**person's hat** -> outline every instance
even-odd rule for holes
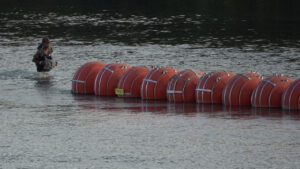
[[[44,37],[42,40],[42,43],[47,44],[51,43],[50,42],[50,39],[48,37]]]

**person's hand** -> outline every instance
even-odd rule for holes
[[[46,56],[47,58],[48,59],[52,60],[53,59],[51,55],[50,56]]]
[[[39,61],[38,63],[40,64],[38,65],[45,66],[47,63],[43,61]]]

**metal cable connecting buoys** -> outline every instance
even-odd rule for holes
[[[160,67],[162,68],[157,68],[150,70],[143,80],[143,82],[141,88],[141,98],[144,99],[166,99],[166,91],[168,83],[170,78],[178,72],[177,70],[171,67]]]
[[[252,72],[247,72],[249,73],[239,74],[235,75],[234,77],[230,79],[223,90],[222,95],[222,103],[227,106],[251,106],[251,94],[258,84],[263,78],[260,74]]]
[[[299,109],[300,111],[300,79],[298,79],[294,81],[287,87],[282,96],[282,108],[285,109]]]
[[[109,64],[102,68],[98,73],[96,77],[94,87],[94,91],[95,95],[106,96],[114,96],[115,94],[115,88],[117,88],[118,83],[121,77],[125,72],[131,68],[131,66],[127,64],[119,63],[112,63],[114,64]]]
[[[282,95],[285,89],[292,83],[292,79],[286,76],[276,75],[267,78],[261,81],[260,82],[254,90],[251,97],[251,103],[253,107],[270,107],[268,108],[275,107],[281,107],[281,101]]]
[[[81,66],[75,73],[72,80],[72,91],[73,93],[82,94],[93,94],[94,92],[94,84],[96,76],[99,70],[100,70],[107,64],[103,62],[90,62]]]
[[[188,69],[180,72],[171,77],[168,84],[167,91],[167,98],[169,102],[195,102],[195,91],[197,84],[199,81],[201,76],[205,73],[200,71],[195,71]]]
[[[140,93],[143,80],[147,74],[151,69],[150,67],[142,66],[134,66],[125,73],[123,75],[120,79],[117,87],[115,90],[116,95],[117,95],[120,97],[141,97],[141,93]]]
[[[215,71],[208,74],[203,75],[200,79],[199,83],[197,84],[196,91],[196,102],[199,103],[222,103],[222,93],[223,89],[227,83],[235,74],[229,71]]]

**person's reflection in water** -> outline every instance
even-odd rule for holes
[[[35,82],[35,87],[36,87],[43,90],[48,90],[52,85],[53,87],[53,76],[50,75],[50,74],[43,72],[41,73],[39,73],[38,77],[35,78],[36,84]]]

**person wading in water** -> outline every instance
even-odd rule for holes
[[[42,43],[38,46],[36,54],[33,57],[32,61],[36,64],[37,70],[37,72],[47,72],[51,70],[51,69],[57,65],[57,61],[56,63],[51,55],[53,52],[53,50],[50,45],[50,41],[48,37],[44,37],[42,40]]]

